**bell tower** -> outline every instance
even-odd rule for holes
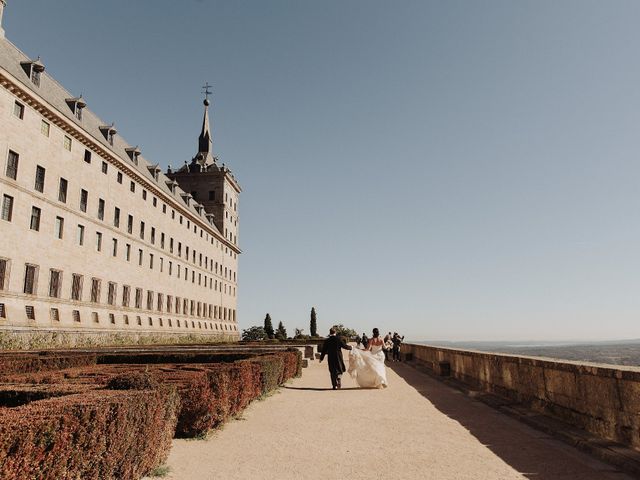
[[[189,164],[186,162],[180,169],[173,171],[170,167],[166,174],[170,179],[175,180],[184,191],[191,194],[195,202],[201,204],[206,212],[213,216],[213,223],[226,240],[236,246],[238,245],[238,228],[239,224],[238,203],[241,188],[230,170],[224,163],[220,165],[217,157],[213,155],[213,138],[210,125],[209,108],[211,104],[209,97],[210,93],[208,82],[203,88],[205,98],[203,102],[204,110],[202,126],[198,141],[198,151]]]

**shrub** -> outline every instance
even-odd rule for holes
[[[145,371],[146,372],[140,372],[122,373],[111,378],[107,384],[107,389],[118,390],[150,390],[158,388],[159,384],[158,382],[149,372]]]
[[[21,480],[29,478],[74,479],[138,479],[163,463],[167,458],[175,426],[179,399],[174,389],[165,387],[154,391],[97,391],[40,401],[12,409],[0,408],[0,477],[4,480]]]

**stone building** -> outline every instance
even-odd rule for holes
[[[230,171],[213,156],[207,97],[197,155],[181,169],[163,174],[158,164],[145,159],[139,147],[127,143],[118,133],[114,123],[102,121],[89,108],[85,98],[69,92],[47,74],[44,61],[28,57],[5,38],[1,20],[5,1],[0,0],[0,329],[13,331],[181,333],[238,337],[237,320],[238,212],[238,197],[241,189]]]

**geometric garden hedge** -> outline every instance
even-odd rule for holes
[[[161,352],[64,354],[42,357],[30,355],[0,355],[0,480],[44,479],[139,479],[167,460],[173,437],[195,437],[203,434],[239,413],[253,400],[261,397],[301,373],[301,353],[295,349],[255,354],[229,351],[185,353],[177,349]]]

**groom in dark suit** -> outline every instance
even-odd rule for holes
[[[341,338],[336,335],[336,330],[332,327],[329,332],[329,336],[325,341],[323,345],[320,360],[321,363],[325,356],[328,356],[328,365],[333,389],[341,389],[341,376],[346,370],[343,359],[341,349],[351,350],[353,348],[346,344]]]

